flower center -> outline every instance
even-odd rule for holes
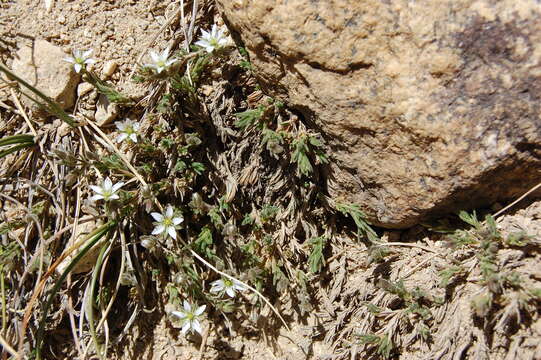
[[[161,60],[159,61],[155,64],[159,67],[166,67],[166,65],[165,61]]]
[[[233,286],[233,282],[231,280],[227,279],[225,279],[224,282],[224,286],[227,288],[229,288]]]
[[[77,57],[76,56],[75,61],[76,63],[81,65],[85,65],[84,64],[85,59]]]
[[[112,196],[112,191],[107,190],[103,190],[102,195],[106,201],[107,200]]]
[[[219,44],[216,38],[211,38],[209,42],[211,46],[216,47],[214,48],[218,47]]]
[[[167,217],[165,217],[163,221],[163,225],[166,227],[169,227],[173,225],[173,222],[171,218]]]
[[[196,319],[195,318],[195,315],[192,313],[187,313],[187,314],[186,318],[191,321],[192,320]]]

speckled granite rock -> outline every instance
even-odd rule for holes
[[[428,218],[461,209],[483,206],[515,197],[539,181],[541,173],[541,6],[536,0],[459,0],[414,2],[406,0],[287,0],[250,1],[246,0],[217,0],[224,18],[236,39],[244,43],[263,89],[313,118],[328,138],[333,159],[330,190],[332,197],[361,204],[375,224],[390,228],[405,228]]]

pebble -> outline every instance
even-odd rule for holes
[[[114,60],[110,60],[105,63],[103,67],[103,76],[107,78],[111,76],[116,70],[118,65],[116,61]]]
[[[81,97],[87,94],[91,91],[92,91],[94,87],[93,86],[92,84],[86,82],[82,82],[84,83],[79,84],[77,89],[77,93],[78,97]]]
[[[119,107],[115,104],[110,102],[105,95],[100,95],[98,99],[96,112],[95,115],[95,119],[98,125],[102,126],[110,124],[118,115],[119,111]]]

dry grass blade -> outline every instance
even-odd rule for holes
[[[4,335],[0,334],[0,344],[2,345],[3,349],[7,351],[11,356],[16,357],[17,357],[17,352],[6,340],[3,336]]]
[[[36,355],[39,360],[41,357],[41,348],[43,341],[45,323],[48,309],[52,302],[54,296],[58,291],[64,280],[73,268],[92,246],[96,243],[109,231],[116,225],[116,222],[112,221],[97,229],[86,238],[75,244],[64,252],[50,267],[39,284],[36,284],[36,288],[33,293],[29,301],[25,311],[20,329],[20,336],[18,358],[22,358],[24,339],[24,335],[34,306],[45,285],[46,281],[54,272],[60,263],[74,251],[87,241],[89,241],[73,259],[56,282],[44,307],[43,314],[38,331],[36,342]]]
[[[511,203],[500,210],[493,214],[494,219],[495,218],[499,216],[516,204],[541,187],[541,182],[530,189],[525,193],[517,199]]]

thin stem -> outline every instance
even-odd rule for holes
[[[93,271],[92,276],[90,292],[87,307],[88,321],[90,329],[91,336],[95,346],[97,355],[101,359],[103,359],[99,343],[97,337],[96,333],[96,329],[94,325],[94,316],[95,294],[96,286],[98,278],[103,262],[105,253],[110,245],[111,244],[107,243],[102,246]]]
[[[45,328],[45,324],[47,317],[48,311],[54,299],[66,277],[87,252],[109,231],[116,225],[116,221],[111,221],[99,228],[91,234],[90,240],[73,259],[66,268],[60,277],[56,282],[53,288],[50,292],[48,299],[44,306],[43,313],[39,326],[36,341],[36,359],[41,360],[41,348],[43,344],[43,340]],[[52,268],[50,268],[46,275],[50,275],[58,265],[59,261],[57,260]],[[27,318],[31,306],[28,306],[23,321]],[[31,305],[39,291],[35,291],[30,304]],[[45,276],[40,285],[41,288],[48,276]],[[27,326],[22,326],[22,330],[23,332]],[[19,352],[19,357],[21,356],[21,352]],[[22,332],[20,336],[24,336]],[[20,349],[22,344],[19,344]]]
[[[0,289],[1,293],[2,309],[2,324],[1,335],[4,335],[5,333],[6,328],[7,324],[6,305],[5,296],[5,283],[4,276],[3,265],[0,265]]]

